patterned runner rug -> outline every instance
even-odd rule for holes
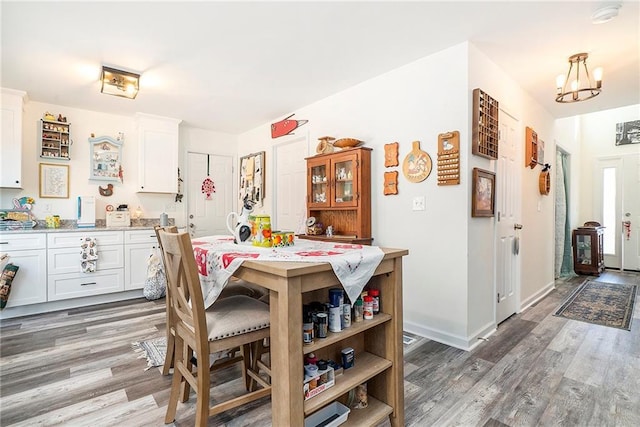
[[[556,316],[626,330],[630,330],[632,320],[637,289],[637,285],[605,283],[592,280],[587,280],[582,284],[571,294],[554,314]]]
[[[132,345],[137,353],[141,353],[139,357],[140,358],[146,357],[147,361],[147,370],[153,367],[162,366],[164,363],[167,346],[167,337],[163,337],[132,343]]]

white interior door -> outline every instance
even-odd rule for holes
[[[213,235],[230,235],[226,225],[226,217],[232,210],[233,184],[233,174],[232,170],[233,158],[229,156],[221,156],[212,154],[187,152],[187,165],[185,173],[187,192],[187,226],[192,237],[199,237]],[[206,195],[202,193],[202,184],[207,175],[214,182],[215,192],[211,194],[211,199],[207,200]]]
[[[521,167],[518,161],[517,144],[517,130],[518,122],[508,114],[500,110],[499,123],[499,155],[496,174],[496,213],[497,217],[496,254],[496,324],[501,322],[516,312],[520,281],[519,268],[519,228],[518,219],[520,215],[520,201],[519,190],[520,176],[518,172]]]
[[[306,214],[306,163],[304,159],[308,154],[307,137],[300,137],[274,147],[275,177],[274,189],[276,187],[275,225],[279,230],[300,233],[304,231],[303,225]]]

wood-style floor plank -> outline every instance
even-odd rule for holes
[[[412,345],[405,345],[405,425],[418,427],[455,425],[488,427],[562,425],[573,426],[640,426],[640,308],[637,304],[630,332],[552,316],[567,296],[588,277],[583,276],[556,281],[556,289],[526,310],[502,323],[494,334],[470,353],[419,337]],[[160,368],[146,369],[146,362],[132,347],[132,342],[165,336],[164,300],[148,301],[141,299],[0,321],[0,426],[163,426],[171,379],[161,375]],[[208,426],[266,427],[271,425],[271,403],[268,397],[208,419]],[[243,390],[239,367],[232,367],[216,372],[212,400],[236,394]],[[174,426],[192,426],[195,421],[195,399],[193,394],[185,404],[179,403]],[[640,284],[640,273],[607,271],[596,280],[613,283]]]

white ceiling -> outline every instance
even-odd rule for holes
[[[241,133],[262,124],[282,118],[315,101],[410,62],[468,39],[504,70],[556,118],[640,103],[640,13],[638,1],[624,1],[618,17],[602,25],[591,24],[591,13],[604,2],[571,1],[505,2],[472,1],[468,2],[224,2],[9,2],[1,1],[1,64],[0,86],[27,91],[31,100],[78,108],[126,115],[141,112],[177,118],[192,126],[230,133]],[[588,51],[590,68],[604,67],[603,91],[597,98],[574,104],[556,104],[555,99],[555,76],[566,72],[568,55]],[[135,101],[101,94],[98,78],[102,64],[142,73],[140,93]]]

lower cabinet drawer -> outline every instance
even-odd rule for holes
[[[54,274],[81,273],[82,257],[79,248],[56,248],[48,250],[48,275]],[[122,245],[115,245],[111,246],[100,246],[98,249],[98,259],[96,262],[96,267],[97,271],[115,268],[122,268],[124,265],[124,249]]]
[[[117,292],[124,291],[124,273],[123,269],[111,269],[113,270],[99,271],[92,273],[76,273],[49,275],[48,280],[48,301],[52,301]]]

